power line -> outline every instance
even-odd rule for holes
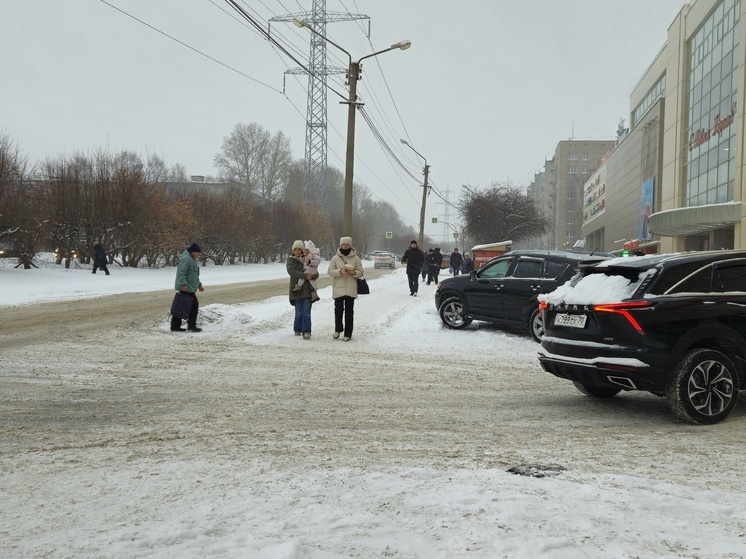
[[[140,23],[172,40],[210,60],[223,66],[257,83],[281,94],[284,93],[272,86],[261,81],[211,56],[201,51],[153,26],[129,13],[110,3],[105,0],[99,0],[103,3]]]

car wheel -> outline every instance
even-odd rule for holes
[[[442,321],[445,326],[452,329],[462,329],[467,327],[471,324],[472,319],[464,316],[463,310],[463,305],[459,297],[454,296],[446,299],[441,304],[439,308],[439,313]]]
[[[529,318],[528,323],[529,332],[531,336],[534,341],[541,342],[541,340],[544,335],[544,328],[543,317],[538,307],[534,309]]]
[[[675,369],[673,379],[667,390],[667,398],[669,406],[676,416],[689,423],[702,424],[713,424],[723,420],[733,411],[737,403],[739,390],[739,380],[737,371],[731,359],[719,351],[703,348],[692,350],[685,354]]]
[[[601,386],[586,384],[577,381],[573,381],[574,386],[581,392],[589,396],[600,398],[609,398],[615,396],[623,389],[609,386]]]

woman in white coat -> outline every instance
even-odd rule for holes
[[[363,277],[363,269],[361,261],[352,245],[352,237],[342,237],[337,252],[332,258],[328,267],[328,273],[333,279],[333,292],[335,319],[335,331],[332,338],[338,339],[343,334],[343,341],[350,341],[353,332],[354,316],[354,302],[358,295],[357,290],[357,278]]]

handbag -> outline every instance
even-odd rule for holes
[[[361,277],[362,278],[357,278],[357,291],[358,295],[370,294],[369,286],[365,278]]]
[[[173,317],[181,319],[188,319],[193,303],[193,298],[186,293],[180,291],[175,294],[171,307],[170,313]]]
[[[364,277],[356,278],[357,290],[357,294],[360,295],[370,294],[370,290],[367,281]],[[340,257],[346,266],[347,260],[342,256]]]

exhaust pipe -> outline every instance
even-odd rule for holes
[[[634,382],[630,379],[625,377],[621,377],[608,375],[607,378],[610,382],[621,386],[627,389],[636,390],[638,389]]]

